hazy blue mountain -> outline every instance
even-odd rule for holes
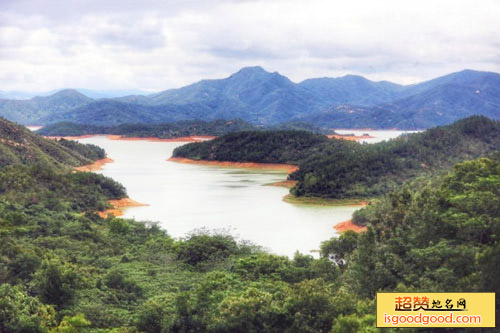
[[[41,124],[48,124],[63,121],[69,121],[79,123],[103,126],[110,126],[128,123],[159,123],[179,121],[183,120],[202,119],[204,114],[209,112],[206,106],[197,104],[183,105],[147,105],[127,103],[115,100],[98,100],[72,110],[60,113],[54,113],[41,118]]]
[[[225,79],[213,80],[205,80],[182,88],[168,90],[148,96],[150,105],[174,104],[181,105],[196,103],[203,104],[212,110],[212,115],[205,115],[210,118],[224,118],[231,119],[240,117],[248,121],[261,124],[274,124],[290,118],[302,112],[307,112],[315,106],[315,99],[313,94],[276,72],[272,73],[265,71],[261,66],[244,68]]]
[[[49,96],[40,96],[34,97],[28,100],[16,100],[0,99],[0,115],[12,121],[24,124],[41,124],[45,123],[41,119],[49,115],[56,114],[71,110],[87,104],[93,101],[92,99],[82,94],[75,90],[67,89],[58,92]]]
[[[47,96],[55,93],[57,91],[43,92],[39,92],[19,91],[0,91],[0,99],[26,100],[32,98],[36,96]]]
[[[362,106],[370,106],[393,100],[404,90],[404,86],[385,81],[377,82],[371,81],[361,76],[347,75],[339,78],[322,78],[310,79],[300,82],[299,86],[308,90],[314,95],[317,100],[330,105],[333,103],[337,105],[348,104]]]
[[[98,125],[113,125],[130,122],[139,123],[169,122],[183,120],[241,119],[259,125],[274,125],[286,122],[306,122],[319,127],[348,128],[388,128],[415,129],[447,124],[459,119],[477,114],[484,115],[494,119],[500,119],[500,75],[496,73],[466,70],[417,84],[404,86],[385,81],[374,82],[360,76],[348,75],[344,77],[309,79],[296,84],[277,72],[271,73],[258,66],[244,68],[225,79],[205,80],[177,89],[171,89],[148,95],[130,95],[117,98],[94,100],[74,90],[65,90],[46,97],[36,97],[26,101],[0,100],[0,116],[26,124],[45,124],[60,121],[69,121]]]
[[[416,129],[448,124],[460,119],[475,115],[483,115],[493,119],[500,119],[500,75],[495,73],[466,70],[412,86],[407,87],[413,92],[409,96],[372,108],[370,116],[379,127],[386,128],[394,127]],[[408,91],[403,94],[408,95]]]
[[[147,95],[152,93],[150,91],[134,89],[106,90],[96,90],[90,89],[79,88],[70,90],[75,90],[93,99],[110,98],[116,98],[133,95]],[[61,90],[55,90],[40,92],[18,91],[4,91],[0,90],[0,99],[27,100],[39,96],[43,97],[52,95],[56,93]],[[67,89],[61,89],[64,90],[69,90]]]
[[[415,84],[404,86],[402,91],[400,97],[405,97],[418,94],[428,90],[436,88],[436,87],[448,84],[453,84],[462,86],[473,87],[477,89],[484,88],[492,85],[498,85],[500,78],[500,74],[492,72],[477,71],[468,69],[449,74],[430,80]]]
[[[133,95],[147,95],[152,93],[145,90],[132,89],[126,90],[127,89],[115,90],[97,90],[78,88],[76,90],[89,97],[94,99],[111,98],[116,98]]]
[[[317,125],[340,128],[386,128],[419,129],[448,124],[460,119],[475,115],[483,115],[493,119],[500,119],[500,75],[496,73],[466,70],[451,74],[415,85],[402,86],[391,102],[365,107],[349,105],[332,106],[319,112],[301,115],[295,119]]]

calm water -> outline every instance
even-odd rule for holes
[[[94,137],[80,141],[84,143],[92,143],[103,147],[115,162],[106,165],[100,172],[122,183],[126,187],[130,198],[150,206],[127,208],[124,217],[145,221],[158,221],[161,227],[174,237],[184,237],[192,230],[205,227],[211,229],[225,229],[241,239],[248,240],[265,247],[274,253],[292,256],[297,250],[303,253],[318,249],[321,242],[337,234],[333,228],[336,223],[350,219],[356,207],[329,207],[294,205],[282,201],[282,197],[288,193],[288,189],[264,185],[286,179],[286,174],[274,172],[266,172],[182,164],[167,161],[175,147],[184,143],[110,140],[104,137]]]
[[[335,129],[336,132],[340,134],[353,134],[357,136],[362,136],[360,135],[367,134],[374,137],[373,138],[363,139],[359,142],[375,143],[388,140],[397,137],[402,134],[407,133],[415,133],[421,131],[411,131],[389,130],[362,130],[340,129]]]

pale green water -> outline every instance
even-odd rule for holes
[[[84,143],[92,143],[103,147],[115,162],[105,165],[101,173],[122,183],[127,189],[130,198],[150,205],[145,207],[134,207],[126,210],[124,217],[145,221],[158,221],[161,227],[174,237],[183,237],[192,230],[205,227],[212,229],[230,229],[232,234],[266,247],[274,253],[292,256],[296,250],[306,253],[319,248],[321,242],[337,234],[332,227],[337,223],[349,219],[356,208],[350,206],[342,207],[296,206],[282,201],[282,197],[288,193],[288,189],[263,185],[286,179],[286,174],[183,164],[165,161],[171,156],[173,149],[184,143],[110,140],[104,137],[94,137],[80,141]]]

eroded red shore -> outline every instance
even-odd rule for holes
[[[74,167],[74,170],[84,172],[88,172],[95,171],[103,169],[102,168],[105,164],[114,162],[114,160],[110,158],[104,158],[99,160],[98,160],[91,164],[77,167]]]
[[[58,140],[62,139],[71,140],[76,140],[90,138],[97,136],[105,136],[107,135],[95,134],[88,134],[90,135],[72,136],[44,136],[45,138],[50,139]]]
[[[74,140],[85,139],[98,136],[104,136],[111,140],[134,141],[166,142],[201,142],[211,140],[217,138],[216,136],[201,135],[187,136],[172,138],[143,137],[129,137],[120,135],[102,134],[88,134],[90,135],[72,136],[46,136],[46,138],[53,139],[59,139]],[[358,141],[364,139],[376,138],[370,135],[360,135],[362,136],[348,135],[333,134],[331,135],[327,135],[328,138],[333,138],[346,140],[351,141]]]
[[[127,197],[122,199],[114,200],[110,200],[109,203],[114,207],[97,213],[97,214],[103,218],[106,218],[112,215],[113,216],[118,217],[123,215],[123,211],[127,208],[130,207],[149,206],[146,204],[140,203],[131,199]]]
[[[297,171],[298,167],[294,165],[287,164],[265,163],[241,162],[218,161],[196,160],[185,158],[175,157],[171,157],[168,161],[180,163],[202,165],[206,165],[222,167],[229,167],[244,168],[261,170],[265,170],[284,171],[290,173]]]
[[[294,187],[297,183],[297,181],[295,180],[282,180],[284,181],[280,181],[273,183],[267,185],[272,186],[284,187],[290,189]]]
[[[366,227],[364,226],[360,226],[353,223],[351,219],[343,222],[341,222],[339,223],[334,226],[334,229],[339,232],[344,232],[350,230],[357,232],[362,232],[366,230]]]
[[[111,140],[134,141],[140,141],[163,142],[201,142],[211,140],[217,137],[211,136],[200,135],[171,138],[144,137],[128,137],[120,135],[100,134],[89,134],[91,135],[71,136],[46,136],[46,138],[51,139],[58,139],[74,140],[85,139],[94,137],[99,136],[104,136]]]
[[[351,135],[344,135],[334,134],[332,135],[327,135],[327,137],[331,139],[331,138],[340,139],[351,141],[358,141],[363,139],[367,139],[376,138],[370,135],[363,135],[359,136]]]
[[[164,138],[150,137],[128,137],[117,135],[107,135],[108,138],[112,140],[135,141],[140,141],[163,142],[201,142],[211,140],[217,138],[214,136],[189,136],[165,139]]]

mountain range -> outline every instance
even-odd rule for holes
[[[482,115],[495,119],[500,119],[500,73],[465,70],[413,85],[401,85],[385,81],[374,82],[360,76],[350,75],[337,78],[314,78],[295,83],[277,72],[271,73],[258,66],[243,68],[225,79],[205,80],[180,88],[147,95],[130,95],[121,97],[93,99],[76,90],[63,90],[48,96],[40,96],[25,100],[0,99],[0,116],[23,124],[42,125],[63,121],[105,126],[127,123],[154,123],[190,120],[242,119],[257,125],[273,125],[286,122],[302,122],[321,127],[344,128],[378,128],[422,129],[449,123],[473,115]]]

